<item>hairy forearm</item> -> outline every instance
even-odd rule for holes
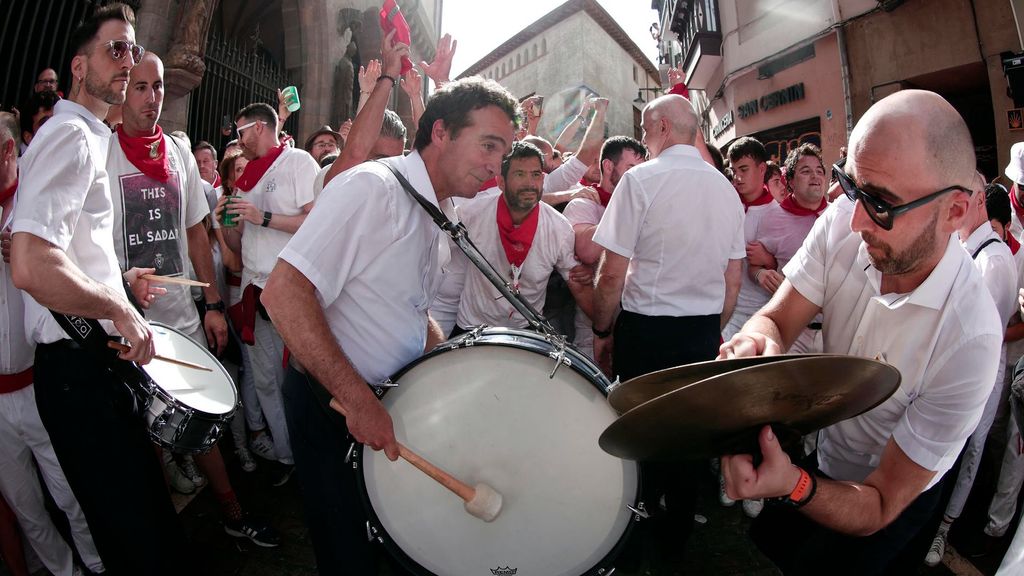
[[[570,280],[566,282],[576,302],[577,306],[586,314],[588,318],[594,319],[594,297],[595,291],[594,287]]]
[[[346,408],[357,405],[372,394],[364,381],[351,364],[335,340],[316,295],[314,286],[295,267],[279,259],[260,298],[282,338],[301,365]]]
[[[63,251],[46,241],[28,233],[15,233],[12,239],[11,256],[12,273],[15,286],[29,294],[43,306],[59,313],[76,315],[88,318],[117,320],[126,316],[126,309],[131,306],[124,293],[92,279],[85,275],[67,256]]]
[[[212,253],[206,229],[201,222],[190,227],[186,231],[188,242],[189,258],[198,281],[210,284],[202,289],[207,303],[215,303],[220,301],[221,297],[217,288],[216,275],[213,262]]]
[[[593,313],[591,317],[593,325],[602,331],[610,328],[617,313],[624,284],[624,276],[609,274],[599,270],[595,283]]]
[[[306,212],[296,215],[273,214],[268,227],[272,229],[294,234],[299,228],[306,218],[308,212]]]
[[[223,227],[220,229],[225,243],[231,251],[240,255],[242,250],[241,238],[244,226],[244,223],[241,218],[237,218],[236,221],[238,225],[234,227]]]
[[[581,127],[581,116],[576,116],[565,126],[559,135],[553,147],[560,152],[564,152],[567,150],[568,146],[577,135]]]

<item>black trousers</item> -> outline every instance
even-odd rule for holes
[[[637,525],[627,547],[625,562],[636,562],[635,556],[642,555],[658,573],[673,574],[680,569],[686,542],[692,530],[700,478],[707,474],[705,461],[684,461],[680,462],[646,462],[641,464],[642,500],[651,517]],[[651,372],[684,364],[715,359],[720,343],[720,315],[689,317],[650,317],[622,310],[616,322],[614,331],[613,368],[622,381]]]
[[[318,383],[290,367],[286,373],[283,389],[284,409],[295,461],[297,477],[301,488],[305,515],[313,546],[319,574],[323,576],[354,575],[371,575],[377,573],[377,547],[368,541],[366,530],[366,516],[358,495],[354,471],[345,459],[351,443],[344,417],[328,407],[329,395]]]
[[[191,565],[184,532],[171,501],[155,449],[147,434],[142,416],[136,413],[134,397],[124,383],[110,372],[102,359],[66,341],[36,346],[34,367],[37,406],[59,462],[84,513],[98,551],[109,575],[191,574],[197,572]]]
[[[767,505],[751,526],[750,537],[761,551],[787,576],[828,574],[833,575],[868,576],[885,574],[890,564],[929,520],[940,500],[944,479],[921,494],[888,526],[867,537],[855,537],[830,530],[810,520],[797,510]],[[824,477],[817,469],[815,452],[801,463],[806,469]]]

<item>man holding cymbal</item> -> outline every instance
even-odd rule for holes
[[[940,483],[979,421],[995,375],[1003,330],[995,306],[969,256],[952,234],[963,224],[975,169],[975,151],[966,124],[953,107],[935,93],[907,89],[888,97],[869,109],[851,134],[849,155],[844,168],[833,168],[847,199],[841,197],[817,222],[798,253],[785,268],[786,278],[770,302],[721,348],[720,358],[779,354],[788,349],[815,315],[823,313],[824,351],[883,360],[902,372],[900,388],[877,408],[819,431],[817,453],[797,467],[783,451],[769,426],[761,430],[759,441],[764,461],[755,467],[752,455],[725,456],[721,464],[730,498],[771,498],[777,505],[767,507],[750,531],[755,543],[787,574],[881,574],[928,519],[939,501]]]

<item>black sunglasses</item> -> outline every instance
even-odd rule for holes
[[[962,186],[956,185],[945,188],[903,205],[894,206],[860,189],[856,184],[845,172],[842,167],[837,164],[832,166],[832,173],[840,185],[847,198],[854,202],[861,200],[866,212],[873,222],[885,230],[891,230],[896,216],[927,204],[949,192],[956,191],[962,191],[972,195],[972,190]]]

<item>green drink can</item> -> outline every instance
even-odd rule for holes
[[[289,86],[282,89],[285,104],[289,112],[296,112],[301,107],[297,88],[294,86]]]
[[[228,213],[228,209],[235,199],[241,198],[237,195],[230,195],[227,202],[224,206],[224,210],[221,219],[222,227],[228,228],[237,227],[237,219],[238,215],[234,214]]]

